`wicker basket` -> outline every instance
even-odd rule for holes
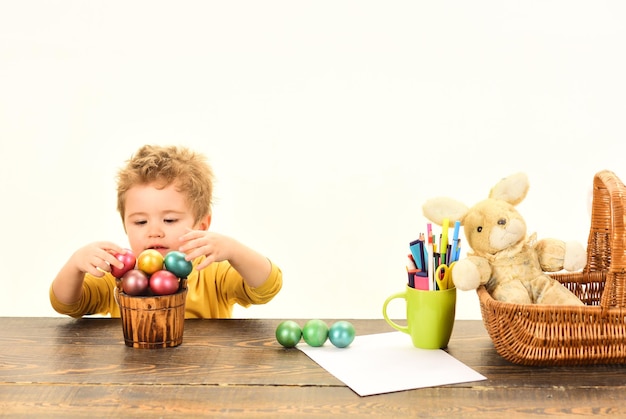
[[[626,225],[626,215],[624,206],[626,202],[626,189],[618,177],[610,171],[601,171],[594,176],[592,216],[587,249],[587,264],[581,272],[550,274],[585,302],[585,306],[523,305],[500,302],[493,299],[483,286],[477,290],[483,321],[497,352],[504,358],[516,364],[536,366],[550,366],[604,364],[626,364]]]

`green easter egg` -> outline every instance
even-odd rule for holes
[[[277,341],[283,346],[287,348],[291,348],[296,346],[301,339],[302,331],[299,325],[295,321],[287,320],[280,323],[277,327],[275,333]]]
[[[308,321],[305,325],[302,330],[302,336],[307,344],[313,347],[319,347],[323,345],[326,341],[328,339],[329,329],[328,325],[322,320],[317,319],[313,319]]]
[[[350,345],[353,341],[355,337],[355,328],[350,322],[346,321],[337,321],[330,327],[329,332],[329,339],[333,345],[339,348],[344,348]]]
[[[193,268],[192,262],[185,259],[186,255],[179,251],[170,251],[165,255],[164,260],[164,266],[166,270],[172,273],[179,278],[186,278],[192,272]]]

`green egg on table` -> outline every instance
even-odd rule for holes
[[[301,339],[302,335],[302,331],[299,325],[295,321],[287,320],[282,322],[277,326],[275,334],[278,342],[283,346],[287,348],[291,348],[296,346]]]
[[[354,326],[350,322],[341,320],[336,322],[330,327],[329,332],[329,339],[333,345],[339,348],[344,348],[350,345],[353,341],[355,337],[356,332]]]
[[[318,319],[314,319],[308,321],[305,325],[302,330],[302,336],[307,344],[313,347],[319,347],[323,345],[328,338],[329,332],[329,328],[327,324],[322,320]]]

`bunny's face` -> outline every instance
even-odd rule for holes
[[[526,225],[524,220],[514,207],[514,206],[504,201],[496,199],[486,199],[468,210],[462,221],[466,238],[470,247],[478,254],[494,254],[515,245],[524,239],[526,235]]]

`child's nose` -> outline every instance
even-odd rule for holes
[[[158,229],[152,229],[149,233],[149,237],[154,238],[160,238],[164,236],[164,234],[162,230]]]

